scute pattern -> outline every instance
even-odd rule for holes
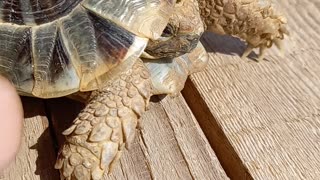
[[[77,6],[82,0],[0,0],[0,15],[2,22],[6,22],[11,23],[22,25],[34,25],[46,23],[51,22],[70,13],[76,5]]]
[[[97,42],[94,28],[93,23],[89,18],[88,14],[81,8],[77,8],[71,15],[66,17],[61,20],[61,27],[62,37],[65,43],[65,48],[67,49],[68,55],[70,59],[73,63],[77,70],[77,74],[81,75],[81,83],[80,88],[86,85],[91,80],[95,79],[95,74],[93,73],[97,67],[97,66],[101,64],[100,59],[98,59]]]
[[[3,41],[0,41],[0,46],[4,47],[0,51],[0,72],[14,83],[23,94],[32,95],[37,97],[48,98],[64,96],[77,91],[87,91],[94,90],[98,88],[118,72],[113,69],[121,63],[126,61],[127,65],[122,67],[130,68],[143,51],[147,43],[147,39],[138,37],[107,19],[104,19],[92,13],[88,13],[83,7],[78,6],[71,14],[53,22],[31,27],[3,23],[0,27],[0,36],[3,36]],[[16,64],[21,64],[26,65],[29,71],[20,65],[18,70],[14,68]],[[120,71],[125,69],[117,69]]]
[[[160,37],[164,28],[165,28],[172,13],[175,5],[175,0],[111,0],[85,0],[82,4],[86,9],[107,19],[112,19],[112,21],[132,32],[143,37],[151,38],[152,39],[156,39]]]
[[[0,75],[4,76],[8,79],[13,83],[14,83],[16,87],[19,92],[31,93],[33,86],[34,81],[33,78],[33,72],[31,56],[30,51],[30,28],[11,25],[7,24],[3,24],[0,28]]]
[[[34,75],[35,83],[34,88],[32,93],[36,96],[45,97],[53,97],[58,94],[67,93],[71,93],[77,91],[79,86],[80,81],[66,53],[65,52],[63,43],[61,37],[61,33],[58,28],[58,23],[51,23],[40,27],[32,29],[33,37],[32,47],[34,68]]]
[[[119,0],[45,0],[41,1],[31,0],[5,0],[0,2],[0,17],[1,23],[0,30],[1,36],[5,36],[0,44],[3,48],[0,53],[0,74],[5,76],[15,84],[20,94],[45,98],[61,97],[79,91],[89,91],[98,89],[105,81],[109,80],[119,72],[130,68],[143,51],[147,43],[147,38],[158,38],[165,27],[173,10],[175,0]],[[113,71],[121,62],[126,62],[127,64]]]

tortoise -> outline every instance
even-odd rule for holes
[[[208,56],[199,39],[205,30],[220,34],[232,35],[240,38],[248,43],[248,47],[243,55],[247,56],[255,47],[260,49],[259,59],[263,59],[266,49],[274,44],[281,48],[281,41],[288,32],[285,27],[286,19],[275,11],[269,1],[265,0],[129,0],[46,0],[42,1],[28,0],[1,0],[0,5],[0,74],[12,82],[20,95],[44,98],[52,98],[78,94],[86,100],[86,106],[79,114],[70,127],[63,132],[66,137],[66,141],[59,153],[55,167],[60,170],[61,179],[102,179],[104,172],[110,172],[120,157],[123,151],[133,139],[138,120],[146,109],[150,96],[158,94],[168,94],[175,95],[182,89],[188,75],[204,68],[208,60]]]

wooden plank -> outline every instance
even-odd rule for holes
[[[150,110],[145,113],[141,121],[142,126],[138,132],[136,137],[129,151],[125,151],[118,165],[110,175],[105,177],[105,179],[189,179],[206,179],[210,180],[217,179],[228,179],[224,171],[220,166],[219,162],[192,114],[188,108],[183,98],[180,96],[175,99],[168,97],[162,99],[159,104],[159,100],[156,96],[150,104]],[[59,137],[62,130],[67,127],[82,107],[75,102],[64,98],[63,99],[51,100],[49,104],[52,120]],[[60,143],[64,140],[62,136],[57,139]]]
[[[24,129],[24,133],[22,138],[22,142],[19,153],[13,162],[8,169],[4,170],[0,178],[6,180],[18,180],[22,179],[33,180],[42,180],[44,179],[53,180],[60,179],[57,171],[53,169],[53,167],[56,157],[52,140],[48,126],[49,124],[45,114],[44,105],[43,101],[38,99],[30,98],[23,98],[23,106],[25,114]]]
[[[168,119],[171,127],[175,133],[175,137],[180,147],[179,147],[184,156],[185,160],[192,175],[193,179],[211,179],[209,180],[218,179],[226,179],[226,175],[224,171],[221,167],[220,163],[210,145],[208,141],[204,135],[197,121],[187,105],[183,97],[179,96],[178,98],[174,99],[170,99],[169,97],[162,99],[161,103],[169,119]],[[155,119],[158,121],[160,119]]]
[[[207,69],[203,72],[192,75],[183,94],[203,129],[226,171],[231,178],[240,179],[320,179],[320,65],[319,36],[320,26],[318,15],[320,8],[318,0],[295,0],[291,1],[278,1],[279,8],[283,10],[288,19],[291,36],[286,41],[286,49],[285,56],[281,57],[276,49],[269,51],[265,61],[257,62],[248,59],[244,60],[238,56],[245,48],[243,43],[236,39],[206,34],[203,39],[211,58]]]

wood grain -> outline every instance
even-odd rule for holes
[[[54,150],[53,142],[48,125],[49,125],[48,120],[45,114],[44,105],[43,101],[33,98],[23,98],[23,105],[25,113],[24,129],[24,133],[22,139],[22,143],[18,154],[14,161],[9,168],[4,171],[0,177],[0,179],[7,180],[54,180],[59,179],[59,175],[57,171],[53,169],[54,162],[56,158],[56,154]]]
[[[276,49],[269,50],[265,61],[258,62],[248,59],[242,59],[238,56],[245,48],[244,44],[235,38],[217,36],[206,33],[202,40],[210,54],[211,59],[207,68],[204,72],[192,75],[183,94],[203,129],[228,175],[233,179],[320,179],[320,59],[319,43],[320,39],[320,25],[318,15],[320,11],[320,0],[293,0],[291,1],[277,1],[279,7],[288,18],[289,28],[291,35],[285,42],[285,54],[282,58]]]
[[[148,111],[143,116],[141,120],[141,126],[137,133],[135,140],[128,151],[124,152],[120,162],[111,174],[105,177],[105,179],[134,179],[138,180],[145,179],[202,179],[206,180],[221,179],[228,179],[213,151],[182,96],[175,98],[166,97],[161,100],[156,97],[153,98]],[[79,103],[65,98],[47,101],[51,113],[51,117],[58,139],[60,145],[63,141],[63,137],[59,134],[69,126],[71,122],[82,107]]]
[[[193,179],[211,179],[209,180],[218,179],[227,179],[224,171],[221,167],[220,163],[215,154],[212,150],[198,123],[183,98],[179,96],[179,97],[174,99],[170,99],[169,97],[162,99],[161,104],[169,119],[169,123],[175,134],[175,138],[179,144],[180,149],[184,156],[184,158],[192,175]]]

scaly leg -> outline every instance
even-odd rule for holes
[[[103,177],[104,172],[109,172],[120,157],[124,147],[129,145],[133,141],[138,119],[145,110],[151,95],[151,89],[150,74],[143,64],[141,60],[138,60],[129,71],[121,73],[118,78],[109,82],[101,89],[95,92],[94,96],[83,110],[74,121],[72,126],[63,132],[66,137],[66,141],[59,154],[55,167],[61,171],[61,179],[99,179]]]
[[[244,52],[243,57],[247,56],[255,48],[259,48],[260,50],[258,59],[263,59],[266,49],[270,47],[274,44],[281,50],[281,41],[288,32],[285,27],[286,21],[285,17],[282,16],[275,12],[271,4],[270,0],[198,0],[201,16],[207,27],[207,30],[220,34],[232,35],[240,38],[244,40],[248,43],[248,49]]]

